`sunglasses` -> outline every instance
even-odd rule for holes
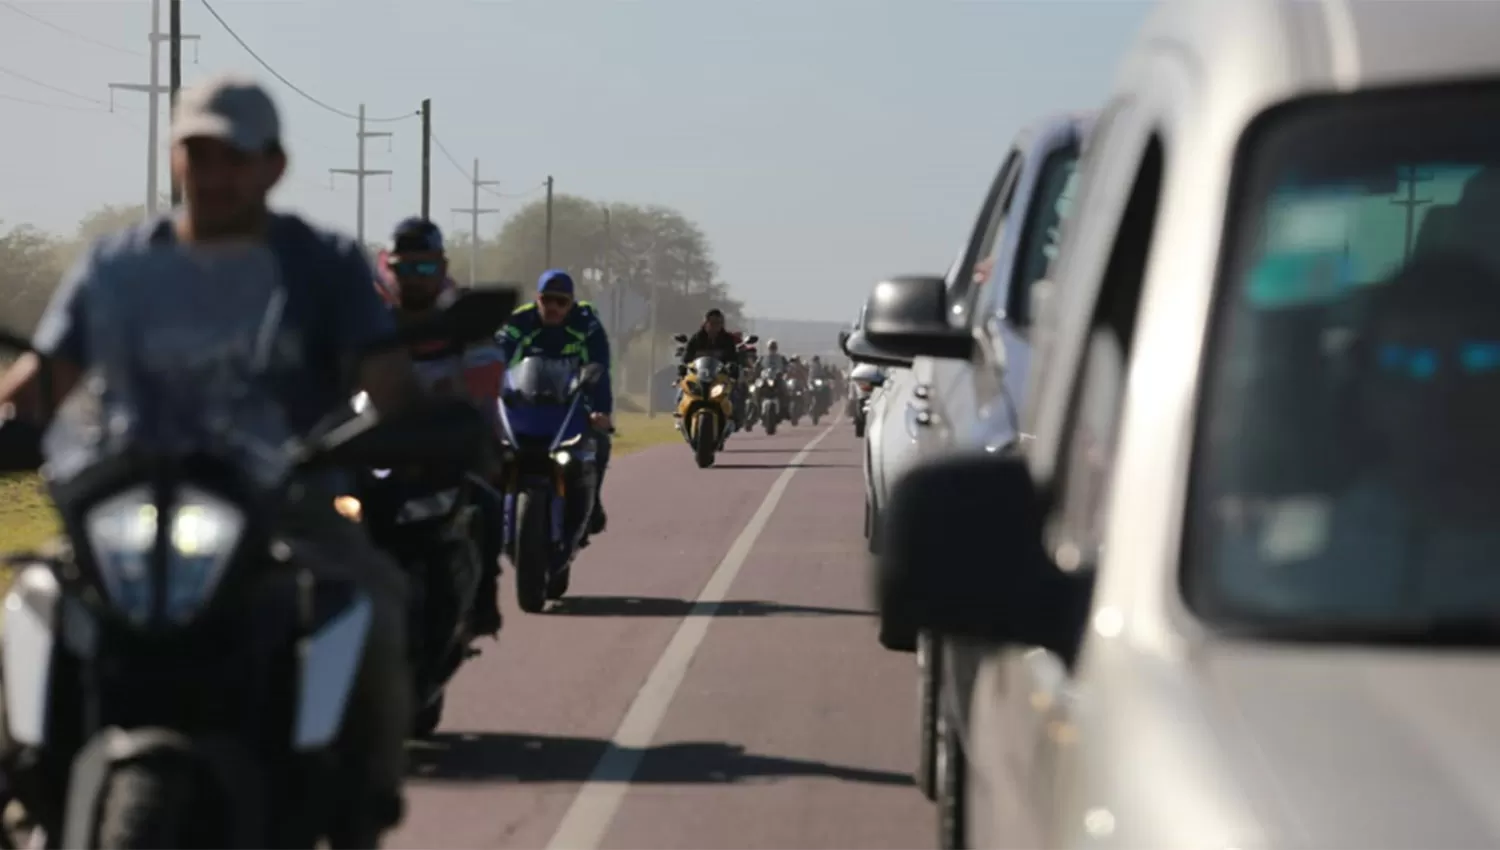
[[[1453,369],[1466,378],[1500,374],[1500,341],[1467,341],[1451,346],[1451,352],[1438,347],[1391,344],[1381,345],[1377,351],[1377,366],[1382,372],[1415,381],[1433,380],[1446,370]]]
[[[389,264],[391,269],[398,275],[407,276],[436,276],[441,270],[441,263],[437,261],[403,261]]]
[[[563,295],[550,294],[548,295],[542,295],[539,300],[544,305],[559,308],[564,308],[569,307],[572,303],[572,299]]]

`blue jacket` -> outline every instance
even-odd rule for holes
[[[612,414],[611,356],[607,334],[589,302],[579,301],[561,325],[549,327],[543,325],[535,303],[526,304],[516,309],[507,323],[495,337],[503,359],[507,366],[526,356],[577,357],[583,363],[600,363],[606,368],[603,376],[592,388],[588,401],[592,412]]]

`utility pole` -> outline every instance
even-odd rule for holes
[[[473,176],[471,181],[472,199],[470,208],[454,208],[452,212],[469,214],[471,218],[470,272],[469,283],[472,288],[476,284],[479,253],[480,235],[478,229],[480,215],[499,213],[498,209],[479,207],[479,194],[482,187],[498,185],[498,181],[480,179],[480,166],[478,158],[474,160]]]
[[[151,30],[148,35],[150,70],[147,84],[127,83],[111,83],[109,89],[146,93],[148,97],[149,122],[148,127],[147,185],[146,209],[149,215],[156,213],[160,196],[158,174],[160,154],[159,125],[160,94],[168,94],[175,106],[176,91],[180,84],[181,42],[185,40],[199,41],[198,35],[183,35],[180,31],[180,11],[178,0],[171,0],[172,14],[171,34],[160,32],[160,0],[151,0]],[[160,83],[160,44],[164,41],[171,41],[172,69],[170,79],[174,84],[166,87]],[[179,199],[174,185],[173,203]]]
[[[366,143],[369,138],[392,137],[393,133],[368,131],[366,127],[366,105],[361,103],[358,112],[357,147],[357,167],[353,169],[330,169],[331,174],[344,174],[354,176],[357,184],[357,211],[356,234],[358,243],[363,250],[365,244],[365,219],[366,203],[365,180],[371,176],[393,174],[389,169],[366,169]]]
[[[430,221],[431,182],[431,145],[432,141],[431,124],[431,99],[424,99],[421,104],[422,126],[421,196],[421,214],[423,218]]]
[[[546,198],[545,253],[545,263],[549,270],[552,266],[553,222],[553,197],[554,179],[550,174],[546,179]]]
[[[181,0],[169,0],[169,103],[174,115],[182,83],[181,52]],[[181,188],[174,169],[171,174],[170,189],[170,199],[173,207],[179,206],[181,199]]]
[[[1433,179],[1430,175],[1420,175],[1415,167],[1407,169],[1408,175],[1406,179],[1407,191],[1405,199],[1392,199],[1392,204],[1406,209],[1405,232],[1405,253],[1403,261],[1409,261],[1415,248],[1416,218],[1416,208],[1434,203],[1432,198],[1416,198],[1417,186],[1419,182],[1427,182]]]

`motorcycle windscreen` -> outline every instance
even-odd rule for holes
[[[721,369],[721,362],[716,358],[708,356],[697,357],[693,363],[691,371],[698,379],[706,385],[711,383],[715,380]]]
[[[76,328],[89,355],[85,378],[64,402],[42,442],[50,479],[64,481],[101,458],[133,449],[171,456],[208,454],[233,464],[253,481],[271,486],[290,473],[291,448],[299,434],[282,403],[292,393],[318,398],[297,331],[283,323],[287,295],[281,285],[279,263],[266,247],[252,247],[206,252],[166,245],[113,265],[109,279],[91,287],[86,295],[88,321]]]
[[[572,392],[581,376],[581,367],[575,359],[532,356],[507,369],[502,391],[502,399],[511,428],[518,438],[543,438],[551,440],[562,431],[565,442],[583,432],[583,416],[572,405]]]

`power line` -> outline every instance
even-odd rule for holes
[[[475,178],[459,162],[455,157],[435,134],[431,134],[432,142],[456,170],[465,177],[466,180],[472,182]]]
[[[13,3],[0,0],[0,6],[46,27],[84,42],[113,51],[144,58],[145,54],[138,51],[107,43],[59,25],[26,11]]]
[[[264,69],[288,88],[310,102],[330,112],[352,120],[362,120],[359,114],[339,109],[313,96],[290,81],[256,53],[206,0],[200,0],[201,4],[234,41],[243,49]],[[420,114],[417,110],[400,115],[383,118],[364,118],[365,123],[390,123],[408,120]]]
[[[0,73],[57,93],[62,94],[108,108],[113,108],[113,104],[102,99],[86,95],[53,85],[9,68],[0,67]]]
[[[11,95],[0,94],[0,100],[26,105],[67,111],[88,113],[111,114],[111,110],[107,108],[89,107],[38,100]]]
[[[546,187],[546,181],[542,181],[531,188],[522,192],[512,193],[505,193],[489,188],[495,181],[482,181],[479,185],[480,190],[492,196],[503,199],[515,199],[529,196]],[[475,176],[462,166],[456,158],[434,133],[431,138],[433,144],[450,164],[472,185],[475,181]]]
[[[531,196],[539,192],[547,187],[547,181],[544,180],[527,190],[520,192],[506,193],[487,188],[483,190],[495,197],[505,199],[517,199]]]

